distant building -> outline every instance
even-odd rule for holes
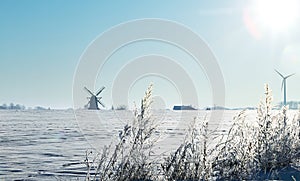
[[[173,110],[198,110],[196,109],[190,105],[188,106],[182,105],[180,106],[175,106],[174,105]]]

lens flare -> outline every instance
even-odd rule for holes
[[[296,21],[298,17],[299,19],[299,4],[298,0],[256,0],[253,5],[254,14],[258,22],[262,27],[269,28],[273,31],[276,32],[282,32],[287,31]]]

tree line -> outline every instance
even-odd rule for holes
[[[30,107],[26,108],[26,106],[20,104],[16,104],[12,103],[8,104],[4,103],[5,104],[0,105],[0,110],[24,110],[29,109],[29,110],[33,108]],[[47,109],[49,110],[50,108],[45,108],[41,106],[37,106],[32,109],[39,110],[47,110]]]
[[[4,103],[4,104],[1,105],[0,108],[1,109],[18,110],[23,110],[27,108],[23,105],[11,103],[8,105]]]

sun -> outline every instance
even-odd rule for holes
[[[275,32],[282,32],[287,31],[296,21],[298,17],[299,19],[299,0],[255,0],[253,6],[253,12],[256,20],[259,24],[262,27],[270,29]]]

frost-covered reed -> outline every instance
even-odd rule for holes
[[[234,119],[234,123],[229,132],[226,139],[222,144],[218,145],[219,154],[214,158],[213,167],[214,170],[218,179],[282,179],[280,171],[287,169],[292,166],[294,162],[299,162],[300,140],[299,134],[300,129],[299,124],[299,115],[294,117],[293,119],[288,119],[287,112],[288,108],[284,107],[277,113],[272,110],[272,99],[271,91],[267,84],[265,87],[265,98],[261,101],[257,110],[257,119],[245,122],[245,111],[240,112]],[[299,178],[300,171],[299,170],[295,172],[297,173]],[[291,175],[288,179],[292,179]]]
[[[88,171],[86,179],[89,180],[232,180],[251,179],[255,180],[266,179],[299,179],[300,172],[299,167],[300,161],[300,112],[291,119],[287,116],[288,107],[284,107],[279,111],[272,110],[272,98],[271,91],[267,84],[265,87],[265,96],[261,101],[257,110],[257,118],[254,120],[246,120],[247,111],[242,111],[234,117],[233,124],[228,133],[225,137],[220,137],[218,143],[212,147],[208,146],[212,139],[208,127],[208,123],[206,119],[202,120],[195,118],[188,130],[185,138],[181,145],[168,156],[160,155],[159,160],[154,160],[151,156],[155,144],[158,139],[158,135],[154,134],[156,127],[155,123],[151,116],[152,90],[152,83],[147,90],[144,97],[141,102],[141,108],[134,111],[135,119],[129,124],[125,125],[119,136],[119,140],[117,145],[105,147],[102,153],[92,158],[88,152],[85,161]],[[289,172],[288,174],[282,175],[282,172]]]
[[[195,117],[194,120],[190,126],[185,139],[183,143],[179,146],[175,152],[170,154],[161,165],[163,170],[164,180],[206,180],[211,178],[212,171],[211,162],[209,155],[210,155],[212,150],[208,149],[208,123],[206,120],[200,121]]]
[[[135,118],[130,124],[125,125],[123,129],[119,134],[119,139],[118,143],[114,146],[110,145],[109,147],[104,147],[102,154],[98,155],[98,158],[92,160],[87,157],[86,161],[89,171],[87,176],[87,180],[151,180],[156,175],[157,175],[155,166],[150,158],[154,144],[158,138],[154,135],[155,125],[151,117],[152,91],[153,85],[151,84],[145,93],[145,95],[141,102],[141,106],[140,110],[136,109],[134,112]],[[93,170],[93,175],[90,174],[90,170]]]

